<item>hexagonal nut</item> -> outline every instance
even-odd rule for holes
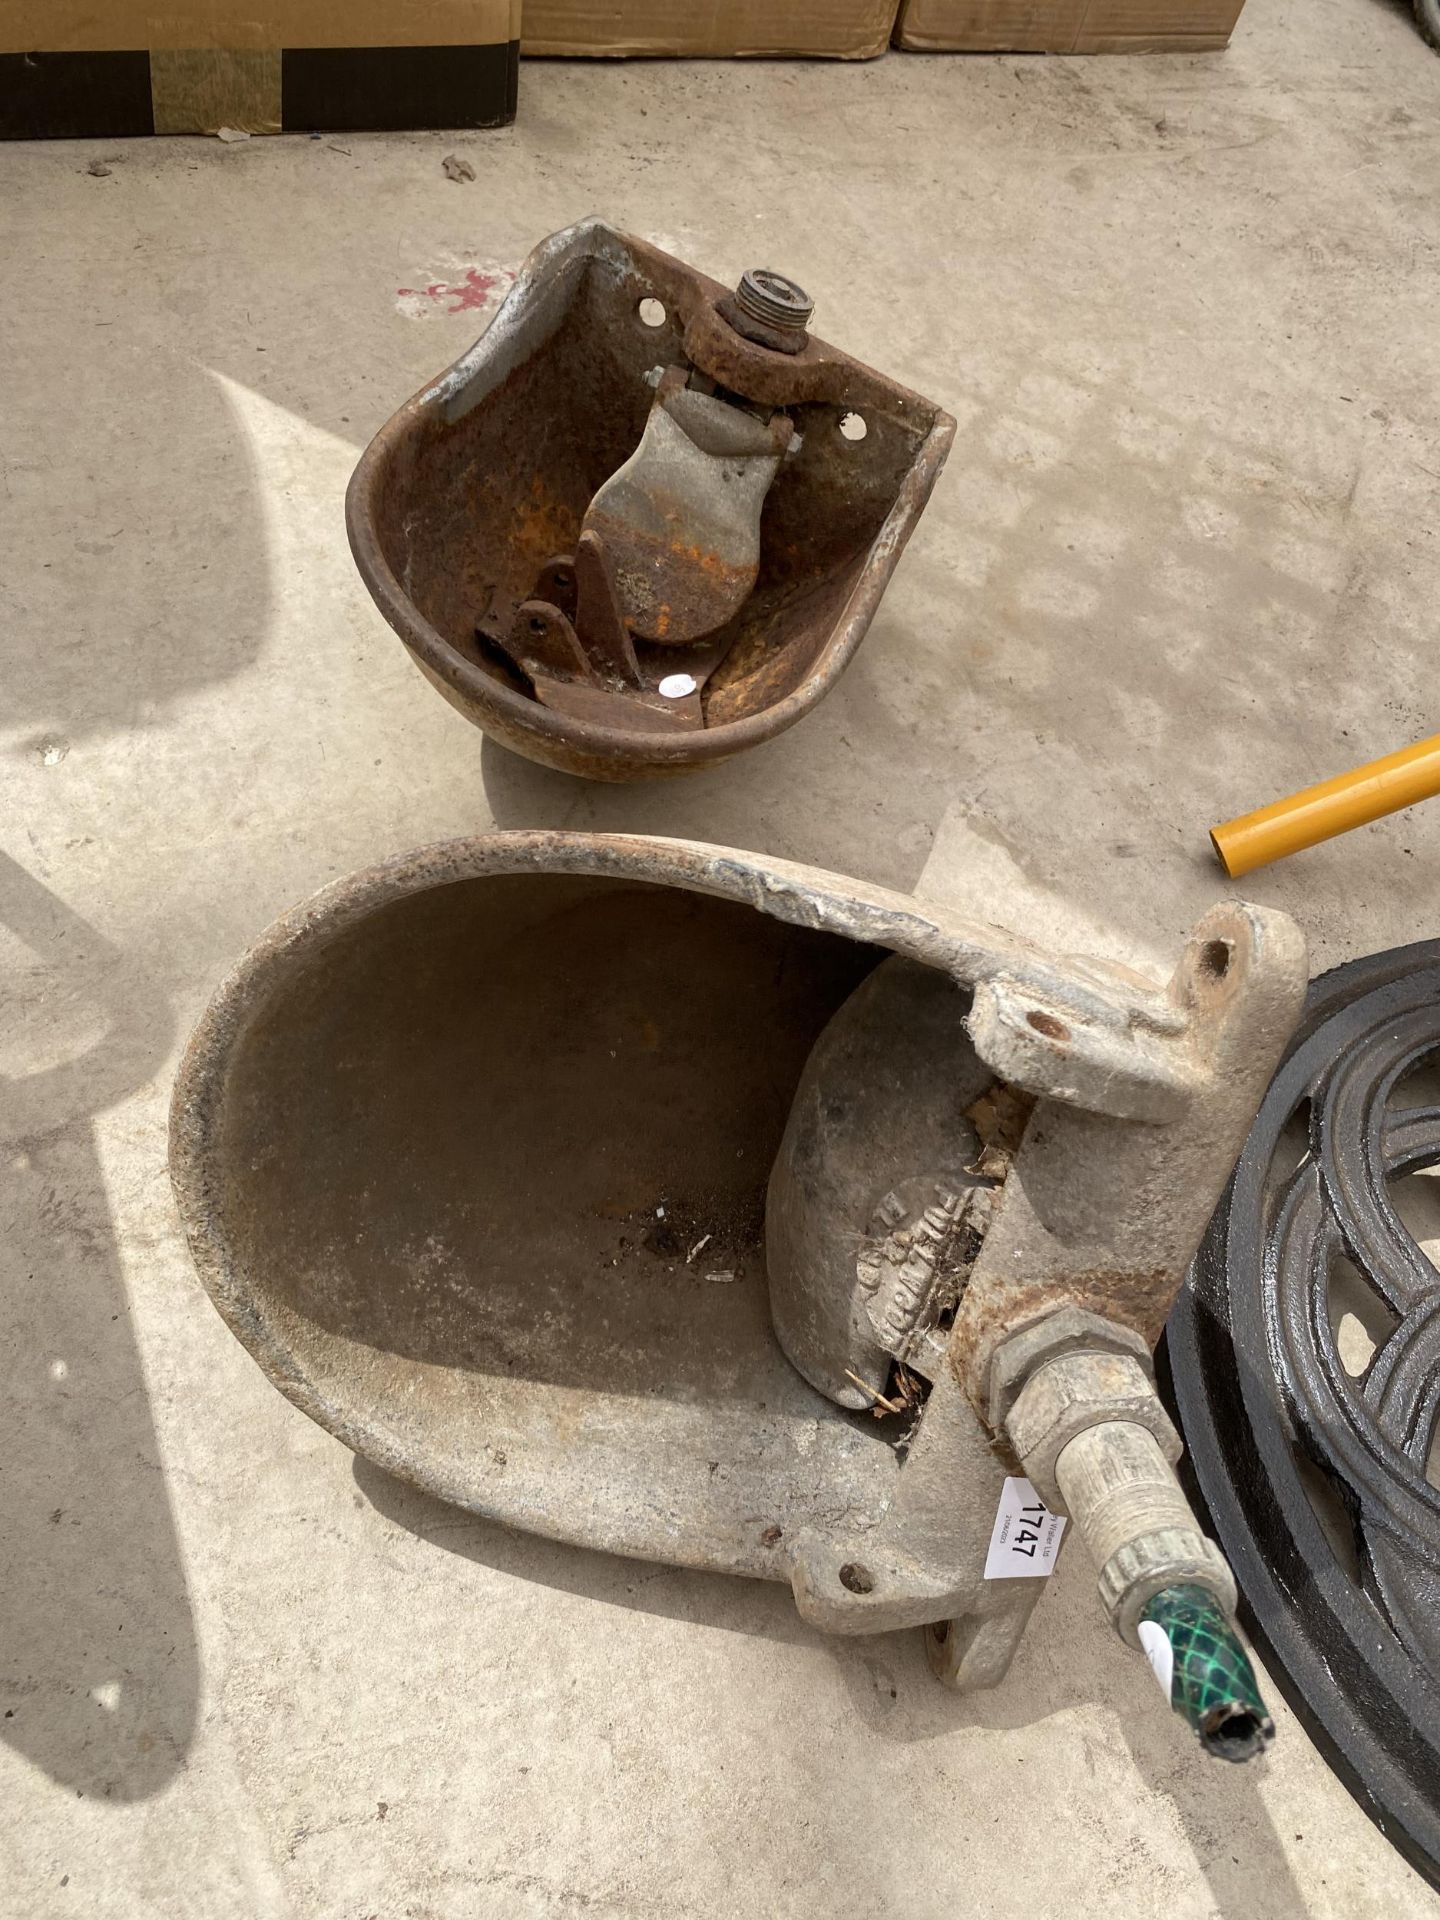
[[[1010,1411],[1027,1380],[1040,1368],[1067,1354],[1086,1353],[1128,1355],[1137,1360],[1148,1375],[1152,1365],[1152,1354],[1142,1335],[1130,1328],[1074,1305],[1064,1305],[1009,1334],[996,1349],[990,1362],[988,1404],[989,1423],[996,1432],[1007,1424]]]
[[[1067,1354],[1044,1365],[1027,1380],[1011,1409],[1004,1429],[1030,1480],[1050,1505],[1062,1504],[1054,1466],[1064,1448],[1081,1432],[1104,1421],[1127,1421],[1153,1433],[1165,1457],[1173,1465],[1182,1456],[1183,1446],[1156,1393],[1146,1369],[1134,1355],[1090,1351]]]

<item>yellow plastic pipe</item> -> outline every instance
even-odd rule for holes
[[[1440,735],[1435,736],[1211,829],[1210,837],[1217,855],[1232,878],[1431,797],[1440,794]]]

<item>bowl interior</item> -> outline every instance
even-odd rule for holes
[[[529,596],[543,562],[574,547],[589,500],[638,445],[653,396],[646,373],[682,360],[683,317],[673,304],[660,328],[646,326],[638,307],[647,290],[640,264],[625,270],[606,255],[585,261],[549,335],[467,411],[428,401],[402,415],[377,467],[371,512],[379,548],[410,606],[458,656],[499,685],[516,686],[504,667],[475,645],[476,622]],[[762,516],[760,573],[753,594],[722,635],[730,649],[706,689],[707,724],[712,727],[763,712],[800,686],[815,667],[934,420],[876,376],[856,366],[848,405],[813,403],[790,408],[803,443],[774,480]],[[864,439],[847,439],[839,423],[850,412],[864,417]],[[683,666],[683,649],[648,648],[641,651]]]
[[[742,905],[646,883],[551,874],[468,879],[396,899],[296,956],[271,956],[269,988],[235,1038],[223,1071],[210,1181],[226,1272],[221,1305],[279,1384],[353,1445],[444,1496],[562,1536],[591,1538],[597,1513],[621,1550],[654,1552],[654,1503],[688,1512],[669,1557],[707,1562],[719,1527],[728,1556],[755,1555],[761,1523],[792,1524],[803,1459],[832,1446],[855,1455],[855,1424],[804,1384],[779,1353],[771,1330],[763,1254],[764,1190],[802,1066],[823,1025],[884,952],[831,934],[787,925]]]

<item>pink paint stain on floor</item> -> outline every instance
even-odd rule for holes
[[[401,287],[396,290],[403,309],[417,316],[427,311],[439,310],[449,314],[484,310],[515,281],[515,271],[506,267],[486,270],[470,265],[458,281],[432,281],[422,287]],[[441,308],[440,302],[452,303]]]

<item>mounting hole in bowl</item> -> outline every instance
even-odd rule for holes
[[[868,431],[867,423],[861,414],[853,412],[845,412],[840,417],[838,424],[840,434],[846,440],[858,443],[866,438]]]
[[[1224,978],[1230,967],[1233,949],[1232,942],[1222,939],[1215,939],[1205,943],[1200,952],[1199,963],[1201,972],[1210,980],[1218,981]]]
[[[647,296],[639,302],[637,311],[642,324],[651,329],[658,329],[666,323],[667,313],[664,304],[656,298]]]
[[[1052,1014],[1038,1009],[1027,1013],[1026,1022],[1032,1029],[1046,1037],[1061,1043],[1068,1041],[1071,1035],[1065,1023]]]

